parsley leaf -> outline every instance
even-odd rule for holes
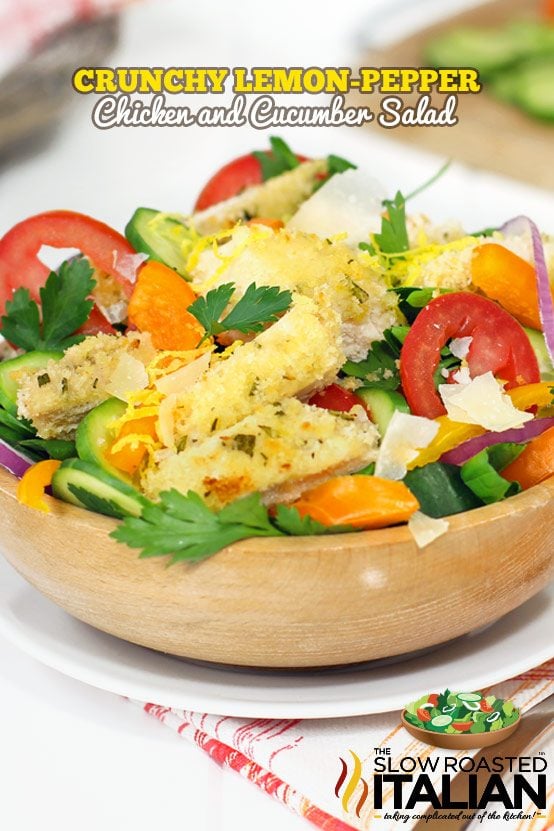
[[[252,154],[258,161],[260,165],[262,174],[263,182],[296,168],[300,163],[296,156],[284,140],[278,137],[270,137],[271,151],[254,151]]]
[[[94,304],[92,300],[87,300],[95,286],[92,267],[86,259],[81,257],[62,263],[57,273],[52,271],[40,293],[42,312],[42,349],[50,349],[56,347],[65,349],[76,341],[71,335],[87,321]]]
[[[25,351],[31,351],[35,349],[40,334],[40,317],[38,305],[31,299],[28,289],[20,288],[14,292],[12,300],[6,302],[6,313],[1,319],[2,323],[1,334],[9,341]]]
[[[399,368],[397,362],[399,352],[398,348],[393,348],[386,340],[373,342],[365,359],[358,362],[348,361],[342,366],[341,371],[348,376],[353,376],[363,380],[366,387],[376,387],[386,390],[396,390],[400,384]]]
[[[1,319],[2,325],[0,331],[7,340],[26,351],[40,350],[44,351],[65,350],[70,346],[81,341],[84,336],[73,334],[88,318],[93,306],[93,301],[87,299],[95,285],[92,268],[85,258],[77,258],[63,263],[57,272],[51,272],[45,284],[40,290],[42,310],[42,323],[39,307],[31,298],[28,289],[20,288],[14,294],[12,300],[6,303],[6,313]]]
[[[372,236],[377,245],[380,252],[390,254],[401,254],[409,250],[409,240],[406,225],[405,198],[399,190],[393,200],[384,200],[383,205],[386,211],[381,220],[381,232]]]
[[[240,540],[255,537],[336,533],[356,530],[348,526],[327,527],[309,518],[302,518],[294,507],[277,506],[275,519],[270,516],[258,493],[254,493],[233,502],[218,512],[211,510],[197,493],[190,491],[185,495],[173,489],[160,494],[160,503],[147,503],[140,518],[126,517],[119,527],[111,534],[112,538],[131,547],[142,549],[140,556],[144,558],[171,555],[171,564],[183,561],[199,561]]]
[[[398,296],[398,307],[409,323],[413,322],[421,310],[435,297],[441,294],[449,293],[451,290],[432,287],[417,288],[412,286],[400,286],[389,290],[395,292]]]
[[[215,289],[211,290],[204,296],[199,297],[188,307],[188,311],[199,321],[204,328],[206,332],[203,340],[214,334],[218,334],[223,331],[218,321],[229,302],[235,290],[234,283],[227,283],[219,286]]]
[[[225,318],[219,321],[235,290],[233,283],[226,283],[207,293],[205,297],[198,297],[187,310],[204,326],[205,333],[200,343],[208,338],[230,330],[237,330],[245,334],[261,332],[267,324],[276,322],[279,314],[287,310],[292,302],[292,293],[288,290],[282,290],[277,286],[258,286],[254,283],[250,284],[241,298]]]

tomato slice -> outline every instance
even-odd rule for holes
[[[428,709],[423,708],[419,708],[418,710],[417,708],[416,714],[420,721],[424,722],[428,722],[431,721],[431,715]]]
[[[419,313],[404,342],[400,357],[400,372],[402,388],[409,405],[414,414],[432,418],[445,414],[446,410],[435,388],[434,374],[440,361],[440,351],[452,338],[473,337],[466,360],[472,377],[491,371],[499,378],[506,382],[506,389],[539,381],[540,375],[537,359],[525,331],[515,319],[494,302],[486,298],[466,292],[444,294],[434,299]]]
[[[45,282],[50,270],[37,257],[42,245],[66,248],[76,248],[89,258],[95,267],[111,275],[122,287],[126,295],[130,296],[133,287],[126,274],[118,264],[123,262],[126,255],[134,255],[135,251],[125,238],[107,225],[86,215],[70,211],[57,210],[35,215],[17,224],[0,239],[0,314],[4,314],[6,301],[11,299],[13,292],[20,287],[28,288],[33,298],[38,301],[40,288]]]
[[[246,188],[264,183],[260,161],[251,153],[239,157],[226,164],[211,177],[202,190],[197,199],[193,211],[202,211],[218,203],[238,195]],[[306,161],[307,157],[297,154],[296,157],[300,163]],[[265,151],[267,155],[271,155],[271,151]]]
[[[452,727],[458,731],[463,732],[467,732],[471,729],[473,722],[454,722],[452,723]]]
[[[338,412],[348,412],[356,405],[360,405],[365,409],[365,405],[363,400],[359,396],[337,384],[331,384],[313,395],[307,403],[325,409],[332,410]]]

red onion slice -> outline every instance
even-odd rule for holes
[[[27,469],[31,467],[34,463],[23,454],[15,450],[5,442],[0,439],[0,465],[14,475],[19,478],[23,476]]]
[[[499,433],[495,432],[488,432],[470,439],[442,456],[440,460],[442,462],[460,466],[482,450],[499,443],[510,442],[522,444],[536,437],[554,426],[554,417],[547,417],[543,418],[537,418],[524,424],[522,427],[510,429]]]
[[[499,230],[507,236],[520,235],[528,230],[531,235],[536,276],[540,320],[542,324],[546,346],[550,358],[554,363],[554,306],[543,245],[539,229],[531,219],[525,216],[518,216],[505,223]]]

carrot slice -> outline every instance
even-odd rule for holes
[[[419,503],[404,483],[367,475],[338,476],[303,494],[294,504],[301,516],[309,516],[327,526],[340,525],[351,525],[358,528],[379,528],[407,521],[418,508]]]
[[[546,431],[532,440],[515,460],[501,472],[502,477],[510,481],[517,481],[524,490],[538,484],[554,474],[554,427]]]
[[[154,347],[161,350],[186,350],[194,348],[201,339],[203,332],[201,325],[187,310],[196,298],[196,294],[186,281],[170,268],[156,261],[150,261],[143,266],[138,275],[136,284],[129,302],[128,315],[129,322],[140,331],[151,333]]]
[[[488,297],[496,301],[522,324],[538,330],[542,329],[539,311],[535,267],[500,244],[489,243],[477,247],[474,251],[472,262],[472,282]]]
[[[44,499],[45,491],[47,487],[51,485],[52,479],[55,473],[61,465],[61,461],[53,460],[44,460],[34,465],[27,470],[19,482],[17,489],[17,498],[19,502],[27,506],[46,513],[51,512],[48,506]]]

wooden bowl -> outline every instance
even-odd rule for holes
[[[554,522],[554,478],[509,500],[450,518],[450,531],[420,551],[406,527],[322,537],[253,539],[237,543],[200,563],[167,567],[167,558],[139,560],[138,553],[108,538],[116,522],[47,497],[52,513],[41,513],[18,504],[15,495],[17,479],[0,468],[0,512],[3,518],[0,544],[8,561],[39,591],[75,617],[124,640],[178,656],[232,665],[272,668],[304,668],[352,664],[428,648],[489,624],[526,601],[546,585],[553,574]]]
[[[510,737],[518,728],[521,721],[521,716],[512,724],[507,727],[492,732],[476,734],[463,733],[455,734],[437,733],[414,726],[405,720],[405,711],[403,711],[401,719],[404,727],[414,738],[429,745],[442,748],[456,750],[464,750],[488,747],[499,743]]]

